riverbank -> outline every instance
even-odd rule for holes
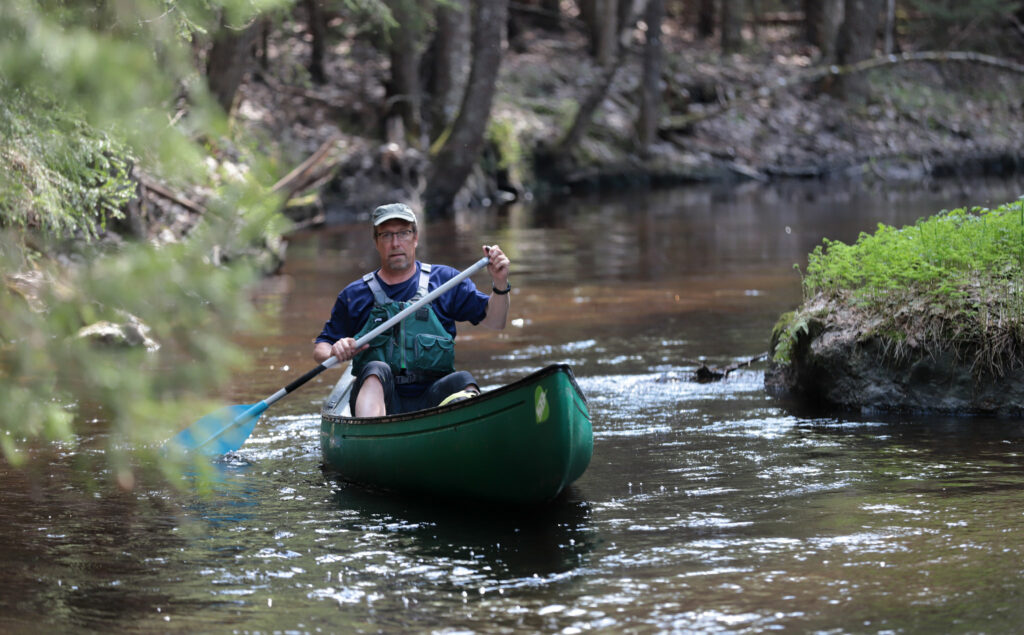
[[[852,245],[827,240],[810,254],[803,278],[805,301],[797,310],[781,317],[774,330],[771,347],[772,362],[764,378],[768,392],[820,406],[870,412],[973,414],[1020,417],[1024,393],[1024,206],[1014,202],[991,210],[959,209],[936,215],[900,229],[882,225],[872,235],[864,234]]]
[[[685,31],[665,29],[664,109],[657,143],[642,157],[634,148],[642,42],[637,36],[584,140],[570,157],[561,157],[557,166],[537,166],[538,150],[561,136],[601,71],[586,53],[586,42],[580,33],[551,34],[537,29],[523,31],[506,49],[492,112],[492,143],[458,202],[464,206],[476,206],[547,193],[730,180],[769,181],[796,178],[843,178],[873,182],[947,177],[957,175],[1006,175],[1024,168],[1024,76],[994,67],[963,62],[897,64],[867,72],[871,93],[864,102],[847,103],[820,93],[815,82],[802,81],[818,62],[816,50],[799,44],[793,32],[779,27],[761,29],[759,44],[750,44],[744,54],[722,57],[715,42],[697,41]],[[337,42],[327,55],[327,84],[311,85],[294,69],[309,56],[297,37],[270,39],[268,65],[243,85],[236,120],[266,140],[270,149],[296,164],[331,143],[319,191],[335,210],[361,212],[385,199],[416,202],[428,164],[425,149],[383,142],[383,85],[387,78],[386,58],[359,39]],[[319,206],[315,201],[293,207],[293,218],[309,220]]]

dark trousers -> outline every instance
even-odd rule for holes
[[[357,378],[350,399],[350,409],[355,417],[357,396],[364,382],[369,376],[376,376],[381,381],[384,391],[386,413],[389,415],[415,411],[437,406],[446,397],[476,383],[471,373],[464,371],[456,371],[425,385],[422,391],[416,391],[411,395],[401,395],[397,389],[393,372],[388,364],[373,360],[365,366]]]

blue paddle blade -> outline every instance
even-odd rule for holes
[[[230,406],[206,415],[184,430],[180,432],[166,443],[169,448],[187,452],[199,452],[208,456],[215,456],[238,450],[250,436],[260,416],[268,408],[267,404],[261,401],[255,404]]]

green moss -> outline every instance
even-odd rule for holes
[[[803,282],[806,300],[821,294],[859,309],[876,325],[872,333],[903,351],[904,341],[927,342],[973,356],[972,363],[977,370],[1001,374],[1007,365],[1024,362],[1020,342],[1024,342],[1024,200],[992,209],[977,208],[949,210],[900,229],[880,224],[873,234],[862,233],[853,245],[827,239],[810,254]]]
[[[503,169],[513,169],[522,164],[524,154],[515,128],[515,121],[508,119],[495,117],[490,120],[487,131],[487,139],[498,151],[498,168]]]

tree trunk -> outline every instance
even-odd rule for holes
[[[804,37],[807,43],[817,47],[821,54],[821,59],[826,63],[831,63],[835,61],[836,53],[836,44],[839,27],[843,20],[844,0],[803,0],[804,14]]]
[[[817,45],[821,53],[822,60],[828,63],[835,62],[837,54],[837,44],[840,27],[844,20],[845,0],[816,0],[820,5],[819,41]]]
[[[420,55],[419,44],[423,30],[421,13],[414,0],[389,0],[388,4],[397,23],[389,32],[390,42],[389,53],[391,66],[390,71],[390,78],[386,85],[387,111],[385,117],[387,122],[388,140],[402,145],[411,140],[414,146],[419,147],[422,126],[420,117],[422,100],[419,77]],[[402,133],[391,133],[395,128],[396,120],[401,122]]]
[[[664,0],[648,0],[644,18],[647,25],[646,41],[644,50],[640,113],[638,125],[639,139],[639,150],[642,155],[647,155],[650,147],[656,139],[661,107],[661,75],[663,60],[663,45],[661,35],[661,28],[664,17]]]
[[[804,18],[803,25],[803,35],[804,39],[807,43],[817,47],[821,50],[823,49],[824,27],[824,21],[825,3],[821,0],[802,0]]]
[[[639,6],[639,11],[643,11],[646,0],[616,0],[616,13],[615,24],[612,30],[612,36],[617,37],[620,26],[626,25],[629,21],[630,17],[634,15],[634,5]]]
[[[457,119],[453,125],[451,134],[433,159],[430,168],[430,175],[423,197],[424,208],[428,214],[451,215],[454,198],[465,182],[482,151],[502,55],[503,30],[507,21],[508,0],[474,0],[472,15],[472,64],[468,83]]]
[[[727,54],[739,52],[743,44],[742,30],[743,20],[743,8],[744,0],[721,0],[721,46],[723,53]]]
[[[895,0],[886,0],[885,15],[884,41],[883,54],[888,55],[894,53],[895,49]]]
[[[697,25],[697,36],[701,39],[708,39],[714,36],[716,15],[715,8],[715,0],[699,0],[698,6]]]
[[[623,64],[628,48],[626,44],[629,31],[633,28],[635,21],[635,16],[632,16],[621,25],[619,36],[616,40],[617,53],[613,61],[605,65],[597,82],[580,105],[574,120],[565,136],[558,142],[550,152],[540,152],[542,162],[557,162],[557,157],[569,155],[581,141],[589,126],[595,113],[605,98],[610,87],[619,69]]]
[[[579,18],[584,27],[589,39],[588,41],[590,54],[594,57],[596,50],[596,33],[598,32],[599,14],[598,5],[601,0],[578,0],[576,2],[579,12]]]
[[[243,28],[235,28],[227,25],[222,16],[221,27],[214,37],[213,43],[207,58],[207,85],[216,100],[226,112],[230,113],[238,90],[248,71],[253,57],[252,52],[258,33],[258,22],[252,23]]]
[[[854,64],[873,56],[881,11],[885,0],[845,0],[844,11],[844,19],[838,35],[836,57],[836,63],[843,66]],[[868,90],[867,77],[863,74],[838,75],[830,91],[836,96],[846,100],[860,100],[866,97]]]
[[[327,36],[326,21],[321,3],[323,0],[302,0],[307,12],[307,22],[309,31],[311,35],[311,54],[308,68],[312,80],[318,84],[323,84],[327,81],[324,66],[324,57],[326,49],[326,40]]]
[[[260,20],[258,37],[259,47],[258,56],[260,69],[266,71],[269,67],[269,48],[270,36],[272,29],[272,23],[269,17],[264,17]]]
[[[595,59],[602,66],[606,65],[614,58],[617,48],[618,0],[595,0],[595,16],[594,27],[592,31],[592,48]]]
[[[437,139],[454,119],[455,110],[458,106],[457,95],[457,87],[464,85],[465,76],[462,72],[463,60],[469,57],[468,36],[468,6],[464,0],[450,0],[445,3],[439,3],[436,10],[436,28],[434,37],[425,59],[427,63],[426,76],[427,93],[425,97],[427,106],[424,118],[429,128],[430,140]]]
[[[761,43],[760,21],[762,17],[762,5],[761,0],[749,0],[749,4],[751,16],[751,24],[752,38],[755,46],[759,46]]]

